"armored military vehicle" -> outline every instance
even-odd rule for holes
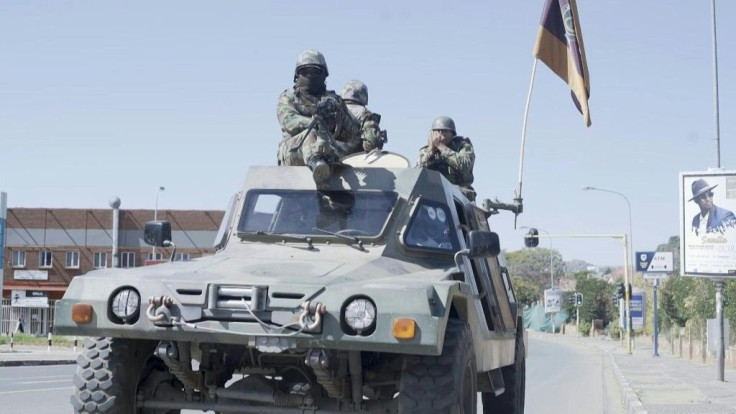
[[[347,412],[414,413],[476,413],[479,392],[484,413],[523,413],[525,379],[525,336],[511,281],[500,255],[499,237],[489,229],[488,217],[498,211],[489,201],[483,209],[468,201],[461,191],[436,172],[419,168],[392,168],[391,154],[381,153],[370,160],[336,170],[326,187],[317,189],[308,167],[252,167],[228,209],[216,241],[217,254],[196,260],[129,269],[103,269],[74,278],[56,311],[55,328],[58,334],[87,336],[74,378],[75,390],[71,400],[75,413],[177,413],[184,409],[232,413],[324,413]],[[180,235],[165,221],[153,221],[145,225],[145,240],[152,245],[174,249]]]

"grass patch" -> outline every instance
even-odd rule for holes
[[[46,336],[42,337],[37,337],[31,334],[15,333],[13,339],[15,345],[48,345],[48,339]],[[52,346],[57,347],[74,347],[74,338],[65,336],[52,336]],[[0,335],[0,344],[10,344],[10,335]],[[81,338],[77,343],[81,345]]]

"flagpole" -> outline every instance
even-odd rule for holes
[[[524,159],[526,135],[527,122],[529,113],[530,104],[533,88],[538,60],[536,57],[534,60],[528,93],[523,121],[520,155],[519,180],[518,188],[516,198],[522,199],[522,179],[523,175]]]

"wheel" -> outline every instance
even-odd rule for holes
[[[438,356],[409,356],[404,359],[401,375],[399,394],[399,414],[472,414],[476,413],[477,395],[476,365],[470,329],[465,321],[450,318],[447,325],[442,354]]]
[[[180,410],[159,410],[137,409],[136,400],[139,388],[147,395],[155,395],[155,389],[151,392],[151,385],[173,380],[173,377],[160,359],[152,357],[153,351],[158,341],[131,340],[99,337],[100,338],[85,338],[85,348],[77,360],[77,369],[73,379],[75,390],[70,400],[77,414],[96,414],[100,413],[111,414],[165,414],[180,413]]]
[[[503,413],[514,414],[523,414],[525,401],[525,348],[522,334],[518,333],[516,338],[515,351],[515,357],[513,365],[501,368],[506,391],[499,396],[495,396],[492,392],[482,393],[483,414]]]

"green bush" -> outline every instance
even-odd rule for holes
[[[618,321],[615,321],[615,320],[610,323],[609,328],[609,336],[613,339],[620,339],[621,335],[621,329],[618,324]]]
[[[579,322],[579,333],[583,336],[589,336],[591,327],[592,324],[590,320],[582,320],[582,318]]]

